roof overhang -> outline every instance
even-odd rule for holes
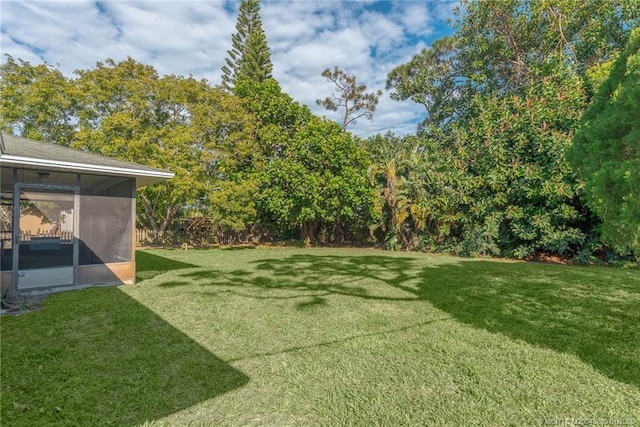
[[[55,171],[77,173],[86,173],[102,175],[121,176],[128,177],[136,179],[136,187],[140,187],[153,184],[173,177],[174,173],[160,170],[155,170],[118,167],[54,160],[34,158],[17,156],[4,153],[0,156],[0,165],[8,167],[18,167],[26,169],[48,170]]]
[[[136,163],[116,159],[80,150],[76,150],[65,146],[37,141],[14,135],[6,135],[0,132],[0,165],[4,167],[14,167],[23,169],[77,173],[126,177],[136,179],[136,188],[156,183],[174,177],[173,173],[168,171]]]

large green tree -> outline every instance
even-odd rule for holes
[[[260,216],[265,224],[270,225],[281,235],[291,235],[291,231],[297,230],[302,240],[308,244],[317,241],[323,242],[341,240],[367,229],[372,207],[374,195],[366,180],[367,155],[349,133],[345,133],[336,123],[313,116],[309,108],[296,102],[288,95],[282,92],[276,81],[270,80],[262,83],[244,82],[237,87],[237,92],[245,102],[245,107],[259,119],[257,139],[264,162],[256,171],[259,183],[257,198]]]
[[[631,29],[640,24],[640,3],[623,0],[542,0],[538,1],[518,0],[464,0],[461,9],[465,11],[457,23],[456,36],[460,42],[458,59],[468,78],[484,88],[498,88],[504,92],[527,85],[541,78],[540,65],[546,64],[547,71],[551,72],[558,58],[577,73],[582,74],[589,68],[608,59],[625,44]]]
[[[345,229],[353,233],[358,227],[365,229],[373,199],[373,193],[369,187],[364,173],[366,169],[366,156],[363,150],[355,143],[350,135],[341,131],[340,127],[333,122],[312,116],[309,121],[288,140],[280,157],[269,163],[265,168],[259,198],[265,212],[282,227],[299,227],[301,239],[307,244],[320,240],[323,244],[330,240],[340,239]]]
[[[261,82],[272,77],[272,67],[270,52],[260,16],[260,7],[259,0],[241,0],[236,26],[236,32],[232,36],[232,48],[227,51],[226,65],[222,66],[222,86],[229,91],[233,90],[238,81],[245,79]]]
[[[640,255],[640,28],[636,28],[632,34],[627,46],[614,62],[608,78],[601,86],[592,104],[582,118],[580,127],[574,138],[568,157],[585,184],[585,195],[588,204],[603,220],[602,227],[605,239],[622,251],[632,249]]]
[[[26,61],[6,55],[6,62],[0,65],[0,104],[2,112],[0,116],[0,131],[11,133],[17,133],[28,138],[67,145],[71,143],[75,130],[74,119],[77,107],[74,96],[74,86],[72,81],[66,77],[56,68],[47,64],[33,65]]]
[[[99,154],[170,170],[176,174],[174,178],[156,185],[144,188],[138,194],[138,222],[158,232],[166,229],[182,209],[198,200],[215,198],[217,188],[230,186],[225,182],[234,182],[238,171],[250,164],[256,151],[253,146],[254,119],[242,108],[237,98],[209,85],[206,81],[169,75],[161,78],[153,67],[139,63],[130,58],[120,62],[109,60],[97,63],[93,69],[78,71],[77,87],[79,95],[78,132],[75,136],[73,146]],[[229,205],[214,205],[229,210]]]
[[[512,93],[502,96],[491,94],[476,94],[470,102],[466,120],[455,124],[454,133],[461,143],[457,148],[457,156],[466,159],[464,169],[469,179],[465,192],[470,196],[463,221],[463,253],[479,253],[502,254],[519,257],[527,257],[541,251],[559,254],[568,254],[584,242],[585,235],[580,229],[580,206],[577,202],[578,184],[573,180],[570,166],[564,159],[564,152],[576,127],[585,102],[580,80],[575,76],[558,74],[551,76],[528,87],[524,93]]]
[[[461,165],[464,177],[446,185],[457,189],[452,194],[465,196],[459,205],[458,223],[451,227],[450,241],[463,253],[507,254],[522,257],[541,251],[566,254],[580,249],[593,225],[587,222],[588,213],[578,198],[580,188],[564,155],[591,94],[589,72],[608,60],[622,48],[631,28],[638,24],[638,3],[619,1],[550,0],[535,2],[520,0],[463,1],[453,37],[439,40],[407,63],[393,70],[388,77],[388,87],[394,89],[393,98],[412,100],[426,106],[428,115],[418,134],[425,145],[443,153],[433,157],[435,167],[441,161],[455,161]]]
[[[422,105],[426,108],[427,115],[420,127],[422,131],[430,128],[434,130],[444,128],[450,122],[458,104],[464,104],[464,95],[468,88],[468,84],[464,84],[462,73],[457,55],[457,38],[449,36],[435,41],[430,48],[424,49],[418,54],[413,56],[410,61],[395,68],[387,75],[386,89],[392,89],[391,98],[400,101],[409,100]]]
[[[197,205],[219,225],[237,230],[256,223],[255,180],[248,179],[262,155],[257,144],[256,118],[247,112],[239,98],[218,88],[213,88],[205,81],[171,75],[160,77],[153,67],[139,63],[131,58],[118,62],[108,59],[92,68],[76,71],[76,78],[67,78],[58,70],[45,64],[37,65],[7,57],[7,62],[2,65],[2,115],[0,119],[3,132],[16,132],[23,136],[64,145],[123,160],[131,161],[174,171],[176,176],[171,180],[141,189],[138,193],[138,220],[140,224],[156,231],[164,231],[181,211]]]

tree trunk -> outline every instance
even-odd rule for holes
[[[140,198],[143,206],[147,223],[151,226],[154,233],[158,233],[158,225],[156,221],[153,212],[149,199],[144,194],[140,194]]]
[[[312,221],[308,221],[301,224],[301,238],[305,247],[308,247],[313,242],[316,225],[316,222]]]

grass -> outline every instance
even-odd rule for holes
[[[635,270],[462,259],[447,256],[344,249],[259,248],[238,250],[138,251],[138,285],[96,288],[52,295],[40,311],[1,319],[1,425],[154,425],[440,425],[518,426],[539,424],[544,420],[640,420],[640,274]]]

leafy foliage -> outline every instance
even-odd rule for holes
[[[2,65],[2,130],[71,145],[77,148],[175,171],[176,178],[140,191],[139,222],[158,231],[163,229],[184,210],[197,211],[219,225],[236,231],[257,226],[269,227],[275,236],[299,237],[307,243],[364,242],[372,237],[390,249],[451,251],[466,255],[496,255],[526,258],[542,253],[571,256],[582,262],[592,262],[595,254],[622,258],[638,251],[640,215],[638,135],[638,32],[623,52],[633,28],[640,26],[640,3],[620,0],[542,0],[464,0],[458,12],[454,35],[439,40],[387,74],[387,87],[396,101],[410,100],[426,107],[425,117],[414,136],[377,135],[363,141],[345,131],[361,117],[371,120],[381,92],[370,92],[352,75],[335,67],[322,73],[338,90],[317,104],[342,113],[341,125],[314,116],[309,108],[294,101],[271,77],[272,66],[256,0],[242,0],[232,46],[223,71],[223,88],[212,88],[206,81],[176,76],[159,76],[154,68],[129,59],[118,63],[109,60],[68,80],[56,68],[11,59]]]
[[[608,78],[601,86],[592,104],[583,116],[580,129],[573,139],[573,144],[568,156],[579,175],[585,182],[585,197],[589,205],[603,220],[603,232],[606,240],[624,252],[631,248],[640,254],[640,29],[635,29],[626,48],[613,64]]]
[[[589,68],[611,58],[615,51],[623,47],[631,29],[640,24],[640,7],[637,2],[629,2],[625,0],[552,0],[546,1],[496,0],[478,1],[468,0],[463,2],[462,8],[466,12],[458,19],[456,36],[460,41],[459,46],[461,67],[467,71],[466,76],[479,85],[494,89],[498,88],[504,93],[527,85],[540,80],[539,67],[544,64],[549,72],[558,62],[562,62],[581,75]]]
[[[389,73],[386,87],[394,90],[392,97],[399,100],[409,99],[425,106],[428,114],[417,135],[419,144],[439,152],[425,170],[437,170],[449,163],[456,172],[455,178],[442,186],[456,190],[449,192],[452,199],[448,206],[455,206],[458,212],[439,246],[465,254],[494,254],[527,257],[539,252],[576,255],[598,233],[597,224],[579,198],[581,187],[564,155],[578,126],[579,117],[588,105],[594,83],[603,71],[595,71],[614,58],[638,20],[640,8],[625,2],[581,2],[570,0],[531,2],[516,0],[490,1],[465,1],[460,9],[454,36],[436,41],[431,47]],[[407,204],[415,203],[418,196],[411,196]]]
[[[57,69],[44,65],[33,66],[25,61],[15,61],[9,57],[7,63],[2,65],[3,103],[3,131],[15,130],[24,136],[72,146],[77,149],[174,171],[174,179],[138,190],[138,222],[156,231],[163,231],[182,210],[200,200],[216,200],[207,213],[219,217],[235,216],[227,225],[236,228],[255,222],[255,210],[251,211],[251,205],[220,197],[220,193],[232,187],[253,164],[259,152],[255,143],[255,118],[246,111],[238,98],[210,85],[206,81],[174,76],[159,76],[153,67],[139,63],[131,58],[118,62],[108,59],[87,70],[77,70],[77,79],[66,79]],[[256,187],[242,182],[243,189]],[[247,200],[246,191],[237,191],[235,195],[244,194]]]
[[[390,249],[435,249],[442,245],[455,229],[460,218],[459,213],[460,206],[466,199],[465,194],[460,191],[465,179],[459,162],[451,156],[452,152],[439,144],[437,140],[412,136],[400,138],[388,133],[383,137],[379,135],[368,139],[365,145],[370,153],[371,165],[368,170],[368,176],[372,185],[376,188],[378,195],[377,209],[382,221],[376,229],[382,232],[386,247]]]
[[[582,243],[585,235],[575,226],[579,216],[579,206],[574,205],[579,186],[572,179],[571,170],[564,158],[564,150],[570,141],[569,137],[575,128],[584,102],[579,79],[568,76],[549,77],[542,83],[532,85],[521,95],[513,94],[506,96],[476,95],[470,107],[468,120],[456,126],[464,139],[459,156],[467,159],[465,170],[471,181],[466,190],[470,196],[464,227],[467,236],[483,234],[486,248],[494,248],[488,253],[526,257],[540,251],[562,254]],[[487,250],[471,250],[482,254]]]
[[[253,129],[252,118],[246,114],[232,96],[210,86],[204,81],[174,76],[159,77],[152,67],[140,64],[130,58],[119,63],[109,60],[104,63],[98,63],[94,69],[79,71],[78,90],[82,94],[79,113],[79,128],[73,146],[100,154],[171,170],[175,173],[175,178],[139,191],[138,221],[156,231],[164,230],[185,205],[196,199],[210,195],[214,190],[216,180],[229,180],[229,174],[251,160],[253,149],[250,136]]]
[[[460,70],[455,37],[445,37],[435,41],[430,48],[424,49],[418,54],[413,56],[410,61],[393,69],[387,76],[386,88],[395,90],[391,94],[391,98],[399,101],[408,100],[424,105],[427,111],[427,116],[420,128],[426,129],[428,124],[433,128],[441,128],[446,126],[448,120],[452,119],[456,108],[464,99],[464,93],[467,85],[462,84],[463,76],[459,75]]]
[[[248,110],[255,113],[261,120],[258,132],[258,142],[265,159],[264,167],[255,171],[261,185],[258,194],[260,217],[283,234],[292,227],[299,228],[301,238],[308,244],[318,239],[324,242],[337,239],[347,234],[346,229],[353,231],[365,229],[370,216],[373,194],[365,179],[366,155],[350,134],[344,133],[335,123],[313,116],[308,108],[296,102],[289,96],[281,92],[278,84],[272,80],[264,83],[245,83],[239,86],[237,93],[242,96]]]
[[[73,83],[57,69],[47,64],[32,65],[28,62],[6,55],[6,62],[0,64],[0,91],[2,95],[0,101],[2,112],[0,116],[0,131],[11,133],[16,132],[25,137],[37,140],[56,141],[62,145],[70,145],[75,130],[73,120],[77,106],[73,96]]]

